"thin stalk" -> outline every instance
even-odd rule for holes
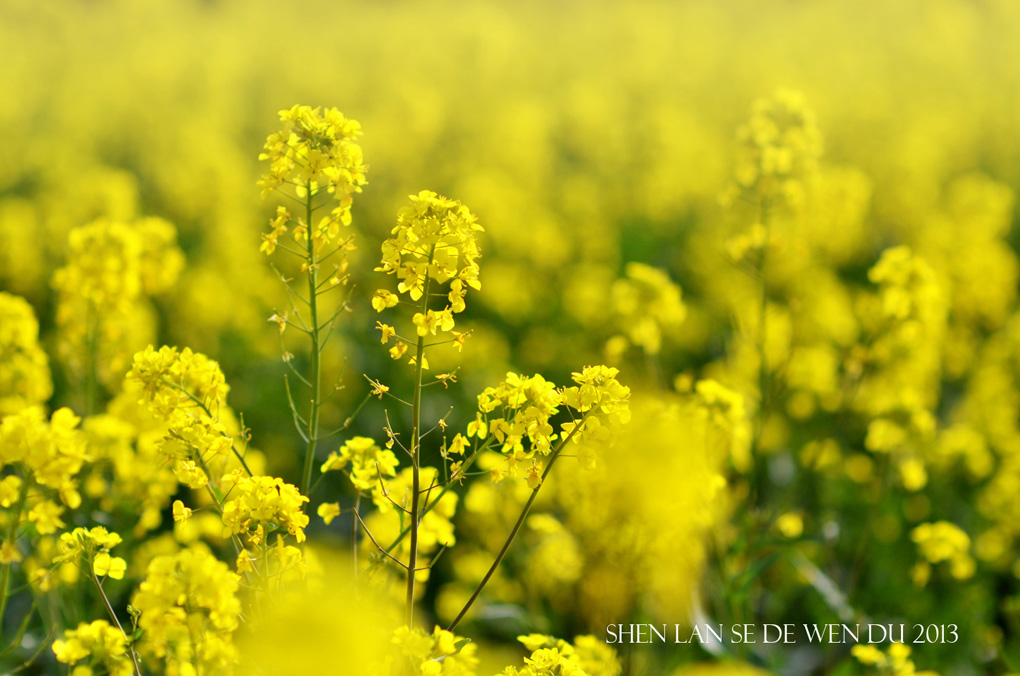
[[[12,518],[5,541],[11,546],[16,546],[17,531],[21,523],[21,517],[27,498],[29,482],[26,477],[22,482],[17,503],[14,507]],[[4,563],[0,575],[0,620],[4,617],[7,603],[12,563]]]
[[[590,413],[598,408],[600,404],[596,403],[584,415],[581,420],[567,436],[563,438],[551,454],[547,465],[542,474],[542,481],[534,488],[507,539],[487,572],[459,613],[446,629],[452,632],[464,617],[492,576],[505,556],[528,515],[540,489],[545,482],[555,462],[568,441],[583,427],[585,421]]]
[[[90,576],[96,587],[104,603],[110,617],[124,636],[126,640],[130,641],[130,637],[125,632],[97,576],[94,571],[90,569]],[[129,650],[134,667],[135,672],[137,676],[141,676],[141,669],[133,645],[129,645]]]
[[[358,560],[358,543],[359,513],[361,497],[361,491],[359,490],[356,496],[354,506],[354,516],[352,526],[352,558],[355,584],[357,584],[359,571]]]
[[[770,235],[770,221],[767,201],[763,199],[760,205],[760,222],[764,229],[764,240],[759,261],[759,272],[761,279],[760,299],[758,311],[758,333],[757,348],[759,359],[758,385],[759,389],[759,409],[756,421],[756,432],[753,440],[755,452],[760,444],[760,437],[767,413],[767,407],[769,403],[769,376],[767,358],[767,333],[766,329],[768,293],[767,278],[767,258]]]
[[[419,518],[422,518],[438,504],[448,491],[452,489],[454,482],[448,482],[434,499],[426,504],[424,508],[420,510]],[[465,472],[471,467],[480,454],[488,449],[495,437],[490,435],[480,448],[465,460],[461,470]],[[401,543],[411,530],[411,525],[407,524],[401,531],[390,545],[382,552],[389,554]]]
[[[85,376],[85,412],[86,416],[93,414],[96,410],[98,389],[97,358],[98,344],[98,321],[95,307],[89,302],[86,323],[86,353]]]
[[[307,261],[307,274],[309,294],[310,326],[309,336],[311,341],[311,399],[308,420],[307,443],[303,467],[301,489],[302,494],[307,495],[310,487],[318,436],[321,380],[321,368],[319,332],[317,287],[317,262],[315,256],[312,219],[313,215],[313,200],[312,183],[310,179],[306,185]]]
[[[422,378],[425,348],[425,336],[419,336],[417,340],[413,402],[412,403],[412,433],[410,450],[412,463],[412,488],[411,492],[409,557],[407,567],[406,622],[410,629],[413,625],[413,614],[415,583],[415,571],[417,559],[420,495],[420,463]],[[421,314],[427,314],[430,283],[430,277],[426,275],[420,309]],[[431,264],[435,249],[434,245],[429,257],[429,264]]]
[[[754,505],[759,504],[762,496],[762,485],[765,480],[764,471],[764,464],[761,459],[761,439],[771,403],[769,369],[767,358],[767,314],[768,292],[767,267],[769,242],[771,232],[768,201],[764,197],[759,204],[759,220],[764,230],[764,240],[758,266],[758,273],[760,277],[760,294],[758,312],[758,327],[756,345],[759,361],[758,375],[759,405],[755,419],[750,449],[752,462],[752,484],[749,504]]]

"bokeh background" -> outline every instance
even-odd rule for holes
[[[385,277],[375,271],[380,245],[409,194],[428,188],[467,203],[485,227],[481,280],[462,323],[473,331],[465,351],[436,356],[436,370],[459,368],[457,385],[431,389],[425,415],[461,428],[474,418],[474,396],[512,369],[564,382],[583,365],[610,361],[634,390],[636,412],[675,399],[676,409],[653,412],[593,474],[564,466],[471,628],[476,638],[507,647],[519,632],[602,633],[607,622],[816,622],[869,619],[959,625],[959,644],[914,646],[918,668],[960,675],[1020,670],[1020,431],[1017,190],[1020,185],[1020,5],[1009,0],[580,2],[410,1],[342,2],[1,0],[0,16],[0,289],[26,298],[39,319],[55,382],[51,406],[100,407],[116,394],[133,353],[152,343],[188,346],[219,361],[231,386],[230,399],[273,473],[295,481],[302,452],[288,413],[281,351],[303,352],[266,319],[287,308],[287,294],[258,246],[276,202],[260,199],[258,154],[280,111],[296,103],[336,107],[361,122],[370,182],[354,203],[351,307],[324,355],[326,372],[344,386],[323,412],[327,426],[342,423],[368,390],[362,374],[405,388],[411,376],[380,347],[368,298]],[[130,223],[159,216],[173,225],[184,261],[174,283],[141,300],[107,357],[110,373],[89,402],[75,379],[75,343],[62,336],[52,273],[67,262],[71,231],[100,217]],[[797,204],[774,216],[765,286],[768,345],[757,345],[762,278],[735,250],[758,217],[730,191],[740,150],[735,138],[756,100],[779,89],[798,90],[821,132],[824,151]],[[464,546],[436,570],[424,606],[448,618],[501,543],[499,531],[521,496],[480,484],[463,490],[457,526]],[[661,647],[624,649],[629,673],[665,673],[688,662],[735,659],[784,673],[866,673],[847,648],[798,645],[789,649]],[[360,413],[349,433],[380,437],[384,407]],[[934,536],[928,551],[918,526],[951,522],[965,535]],[[769,362],[769,415],[760,413],[760,354]],[[337,524],[317,536],[340,543],[350,534]],[[331,499],[351,500],[339,480],[325,487]],[[888,327],[890,303],[907,329]],[[694,384],[707,379],[724,387],[723,394]]]

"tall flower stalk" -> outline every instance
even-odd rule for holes
[[[459,202],[442,197],[431,191],[423,191],[410,197],[410,205],[399,211],[397,224],[382,247],[382,261],[379,270],[396,276],[398,293],[407,295],[416,311],[411,320],[416,335],[413,341],[398,335],[392,326],[379,322],[384,344],[395,338],[390,354],[394,359],[402,359],[410,346],[414,345],[414,356],[408,361],[414,368],[410,446],[406,450],[411,460],[411,482],[407,514],[409,521],[409,548],[406,569],[406,623],[412,626],[419,547],[419,525],[422,518],[421,455],[422,424],[421,411],[424,372],[428,365],[426,351],[429,346],[451,341],[463,345],[464,335],[454,330],[454,313],[463,312],[466,288],[480,289],[477,259],[482,255],[476,238],[483,229],[469,209]],[[400,296],[388,290],[378,290],[373,298],[373,305],[379,313],[400,303]],[[430,301],[434,296],[444,298],[444,309],[430,309]],[[433,292],[433,288],[448,284],[447,294]],[[428,336],[450,335],[427,343]],[[393,429],[388,429],[391,439],[396,437]]]
[[[352,197],[366,183],[362,152],[355,140],[361,133],[360,123],[346,117],[335,108],[323,110],[306,106],[295,106],[279,113],[283,128],[269,136],[260,159],[271,162],[269,171],[259,182],[264,197],[275,192],[299,206],[296,216],[283,204],[278,208],[269,233],[263,234],[262,251],[270,256],[279,248],[298,258],[306,289],[304,296],[281,272],[281,278],[287,286],[291,311],[271,318],[279,324],[281,335],[289,325],[308,336],[310,352],[308,371],[302,374],[293,366],[286,351],[284,357],[293,374],[309,392],[303,414],[287,386],[295,424],[305,444],[300,483],[301,492],[306,495],[311,487],[315,455],[320,438],[320,410],[323,403],[321,355],[337,317],[347,304],[342,302],[329,319],[323,320],[322,296],[347,283],[346,252],[353,248],[351,237],[342,236],[342,228],[350,225]],[[316,220],[316,212],[334,202],[332,210]],[[307,321],[301,316],[307,310]]]

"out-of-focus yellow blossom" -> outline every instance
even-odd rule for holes
[[[478,661],[476,656],[477,644],[463,640],[453,634],[436,626],[431,634],[419,628],[411,629],[400,627],[394,633],[392,641],[399,655],[394,661],[394,667],[398,669],[405,663],[411,674],[418,676],[474,676]]]
[[[340,515],[341,511],[339,503],[321,503],[317,509],[317,513],[323,520],[326,525],[330,525],[336,517]]]
[[[105,620],[96,620],[90,623],[81,622],[76,629],[65,630],[63,639],[54,641],[52,648],[58,662],[70,665],[83,662],[87,664],[76,666],[71,673],[75,676],[91,676],[97,667],[103,668],[108,676],[129,676],[134,673],[134,667],[128,652],[128,641],[122,630],[112,626]]]
[[[975,573],[976,565],[970,554],[971,542],[967,533],[954,524],[946,521],[940,521],[933,523],[925,523],[912,530],[911,538],[917,545],[921,555],[928,561],[923,561],[913,570],[915,581],[920,586],[926,584],[930,575],[930,567],[927,563],[936,564],[947,562],[951,573],[956,580],[970,579]]]
[[[88,458],[84,436],[78,428],[80,420],[69,408],[57,409],[47,422],[42,407],[29,406],[0,420],[0,471],[10,472],[0,480],[0,505],[11,522],[0,552],[4,564],[22,560],[22,555],[17,547],[18,525],[24,522],[31,523],[37,535],[49,535],[66,526],[62,518],[66,507],[76,509],[83,501],[78,490],[77,475]]]
[[[130,224],[103,219],[71,231],[67,264],[54,273],[52,283],[58,294],[57,323],[60,328],[60,348],[62,356],[74,373],[87,379],[93,377],[84,370],[91,369],[106,386],[119,385],[131,354],[152,339],[150,311],[145,298],[161,292],[173,285],[184,263],[183,255],[176,245],[176,231],[172,225],[158,218],[146,218]]]
[[[879,287],[877,296],[866,299],[863,311],[865,325],[872,333],[854,406],[872,416],[866,441],[869,451],[890,453],[899,472],[901,481],[908,490],[917,491],[927,483],[926,454],[936,431],[933,408],[938,398],[941,369],[939,346],[945,329],[946,307],[943,294],[936,275],[928,264],[905,246],[886,250],[869,272],[869,279]]]
[[[332,673],[339,669],[355,674],[389,674],[384,661],[395,652],[391,641],[395,624],[389,606],[363,585],[356,587],[350,574],[351,562],[330,552],[309,549],[309,560],[321,560],[321,570],[310,572],[305,583],[287,586],[279,595],[264,600],[264,607],[259,621],[242,624],[236,638],[240,660],[236,673],[257,673],[261,670],[270,670],[279,676],[304,676],[315,673]]]
[[[778,90],[769,98],[762,98],[754,102],[749,121],[737,131],[739,154],[734,176],[740,190],[746,191],[759,200],[787,199],[797,205],[803,200],[801,180],[814,170],[822,149],[822,140],[813,112],[807,107],[803,94],[790,90]]]
[[[78,428],[80,420],[68,407],[56,410],[47,422],[40,407],[27,407],[16,414],[5,417],[0,424],[0,464],[6,465],[20,463],[29,471],[36,482],[40,485],[59,490],[61,499],[68,507],[75,508],[81,503],[73,478],[88,458],[83,436]]]
[[[788,538],[799,538],[803,533],[804,528],[803,517],[799,512],[789,512],[780,516],[776,521],[776,527],[782,535]]]
[[[622,672],[622,667],[614,650],[593,636],[576,636],[573,645],[564,640],[538,634],[517,637],[519,641],[532,653],[524,659],[525,666],[521,669],[510,666],[503,672],[504,676],[619,676]]]
[[[132,606],[139,612],[138,625],[143,631],[138,650],[147,660],[162,666],[166,673],[178,676],[200,673],[215,673],[228,669],[236,662],[237,654],[231,637],[238,626],[241,607],[237,596],[239,577],[204,549],[191,548],[172,555],[157,556],[149,565],[145,578],[132,598]]]
[[[24,299],[5,292],[0,292],[0,417],[16,412],[28,406],[45,403],[53,393],[47,356],[38,343],[39,326],[31,306]]]
[[[27,577],[32,586],[41,593],[46,593],[54,590],[64,585],[72,585],[77,582],[80,576],[80,572],[76,561],[55,561],[61,554],[59,538],[51,536],[45,536],[35,542],[30,556],[26,557],[23,565]]]
[[[917,671],[913,661],[909,659],[911,652],[911,647],[901,643],[892,643],[884,654],[880,648],[873,645],[857,644],[851,650],[851,654],[862,664],[875,667],[882,673],[894,676],[938,676],[937,672],[931,671]]]
[[[82,483],[86,494],[97,501],[102,511],[128,516],[137,521],[134,532],[140,534],[158,528],[163,520],[163,511],[178,488],[178,480],[160,450],[165,429],[161,421],[145,411],[136,403],[137,395],[129,384],[126,390],[121,392],[111,401],[105,414],[91,416],[85,419],[83,426],[88,446],[94,461]]]
[[[369,492],[378,488],[380,477],[394,477],[399,462],[393,452],[379,447],[370,437],[353,437],[342,445],[339,450],[331,453],[320,469],[323,473],[336,470],[342,470],[350,466],[349,475],[352,483],[359,492]]]
[[[192,509],[185,507],[183,502],[180,500],[174,500],[172,507],[172,512],[174,521],[185,521],[192,516]]]
[[[707,425],[705,432],[709,444],[718,452],[722,452],[724,457],[729,456],[735,468],[739,471],[745,471],[750,465],[750,425],[743,399],[740,394],[711,379],[704,379],[695,383],[694,402],[694,409],[699,417],[703,417]]]
[[[615,281],[611,290],[611,297],[614,322],[629,342],[650,355],[658,354],[661,349],[663,334],[669,335],[679,327],[686,315],[686,308],[681,299],[681,290],[664,271],[641,263],[632,262],[627,264],[624,277]]]

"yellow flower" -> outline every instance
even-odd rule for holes
[[[954,524],[946,521],[921,524],[912,531],[911,537],[927,561],[933,564],[949,563],[951,575],[956,579],[963,580],[972,577],[975,571],[976,565],[969,552],[971,543],[967,533]]]
[[[72,665],[89,657],[94,666],[102,665],[109,676],[129,676],[134,673],[133,663],[128,654],[128,641],[122,630],[111,626],[106,620],[97,620],[90,623],[80,623],[75,630],[65,630],[64,637],[53,642],[52,649],[58,662]],[[86,665],[79,665],[71,672],[73,676],[93,674],[92,669]]]
[[[0,417],[17,412],[28,406],[44,403],[53,394],[47,355],[38,344],[39,327],[31,305],[23,299],[5,292],[0,292],[0,361]]]
[[[343,469],[349,465],[351,481],[358,491],[371,491],[377,488],[380,477],[394,477],[399,461],[391,450],[380,448],[372,438],[358,436],[346,441],[338,451],[332,452],[320,469],[323,473]]]
[[[376,291],[371,301],[372,306],[377,312],[381,312],[388,308],[396,306],[399,301],[399,296],[387,290],[380,289]]]
[[[472,213],[460,202],[443,197],[426,190],[410,196],[410,205],[398,211],[397,225],[392,230],[392,237],[383,242],[381,266],[376,269],[397,276],[399,292],[409,294],[412,300],[418,301],[424,293],[425,278],[429,278],[442,285],[453,279],[460,282],[456,287],[450,286],[461,299],[464,284],[479,290],[477,259],[481,256],[476,235],[483,230]],[[462,310],[462,300],[451,302]]]
[[[797,512],[788,512],[779,517],[776,522],[776,527],[786,538],[797,538],[801,536],[803,532],[803,518],[801,514]]]
[[[30,522],[34,524],[38,533],[42,535],[55,533],[59,528],[63,528],[65,524],[60,518],[64,508],[48,500],[43,500],[38,503],[29,511],[28,518]]]
[[[377,327],[381,332],[381,338],[380,342],[383,344],[387,344],[389,342],[390,338],[396,335],[395,329],[391,326],[381,322],[377,322]]]
[[[240,623],[241,606],[237,596],[240,578],[204,549],[185,549],[175,554],[158,556],[149,563],[145,578],[132,598],[131,605],[139,611],[138,625],[143,632],[138,649],[145,655],[164,663],[168,673],[223,673],[238,659],[231,637]]]
[[[174,521],[184,521],[188,519],[192,516],[192,509],[185,507],[183,502],[180,500],[174,500],[172,507],[172,512]]]
[[[339,505],[339,503],[323,503],[317,508],[317,513],[323,520],[326,525],[329,525],[341,512]]]
[[[100,577],[105,576],[115,579],[122,579],[126,570],[126,563],[124,559],[117,557],[113,557],[107,552],[103,552],[96,554],[93,563],[93,570],[96,576]]]
[[[360,192],[366,181],[362,150],[355,140],[362,134],[359,122],[346,117],[336,108],[323,109],[297,105],[279,112],[283,128],[269,135],[259,159],[270,163],[269,172],[258,181],[263,197],[291,182],[305,186],[299,192],[301,197],[309,184],[314,194],[323,188],[339,202],[329,218],[322,220],[313,236],[322,241],[336,241],[338,237],[338,224],[349,225],[351,220],[352,195]],[[272,253],[278,238],[286,231],[289,215],[283,210],[271,224],[272,230],[263,242],[263,252]],[[293,230],[296,238],[311,225],[302,222]]]
[[[223,478],[224,491],[228,496],[223,506],[223,524],[232,534],[243,534],[261,541],[262,524],[270,524],[284,529],[300,543],[305,540],[304,528],[309,522],[308,516],[303,513],[303,506],[309,499],[301,495],[296,486],[283,482],[280,478],[265,476],[244,476],[236,470]]]

